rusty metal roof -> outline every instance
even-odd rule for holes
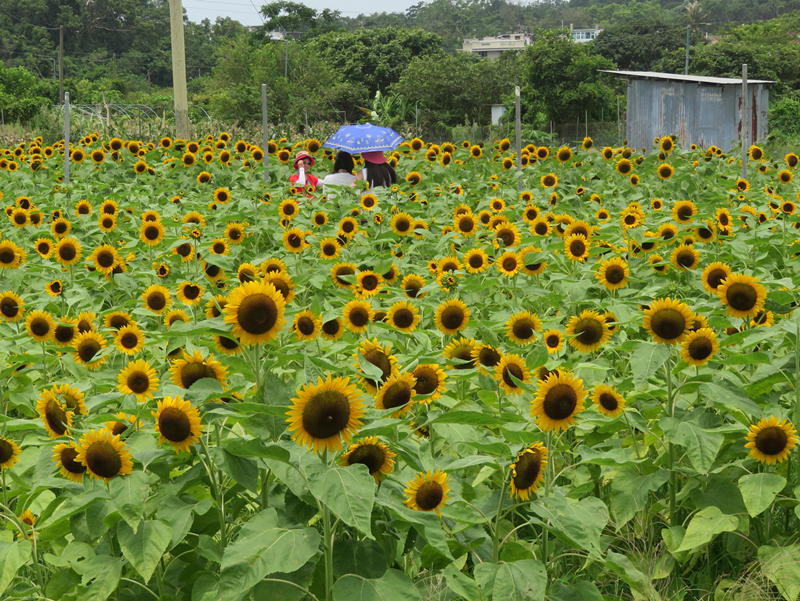
[[[644,79],[667,80],[679,81],[688,83],[692,83],[716,85],[741,85],[743,81],[739,78],[733,78],[713,77],[651,72],[608,70],[599,70],[599,71],[623,77]],[[748,79],[748,84],[765,84],[770,85],[776,82],[769,80],[762,80]]]

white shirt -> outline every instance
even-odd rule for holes
[[[334,173],[326,176],[323,181],[323,193],[327,195],[330,198],[335,198],[336,192],[328,188],[328,186],[343,187],[349,187],[351,183],[355,180],[355,176],[350,173]]]

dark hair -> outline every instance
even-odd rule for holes
[[[365,160],[365,165],[367,173],[365,179],[369,182],[370,188],[379,187],[388,187],[397,183],[397,177],[395,171],[390,164],[386,163],[380,164],[376,164]]]
[[[341,170],[346,170],[351,174],[355,167],[355,163],[351,154],[345,151],[338,151],[333,167],[333,174],[337,173]]]

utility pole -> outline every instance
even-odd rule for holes
[[[517,174],[518,180],[517,185],[518,191],[522,192],[522,163],[521,148],[522,144],[521,127],[521,110],[520,87],[515,85],[515,126],[516,144],[517,166]]]
[[[182,4],[181,0],[170,0],[170,11],[173,81],[176,128],[176,136],[185,140],[189,138],[188,101],[186,78],[183,18]]]
[[[685,75],[689,75],[690,46],[690,32],[691,30],[689,25],[687,25],[686,43],[685,64]]]
[[[262,84],[262,111],[263,145],[264,181],[268,184],[270,180],[269,177],[269,132],[267,96],[267,88],[266,84]]]
[[[747,64],[742,64],[742,88],[741,111],[742,152],[742,178],[747,179],[748,155],[748,147],[750,135],[750,125],[751,119],[749,115],[748,81]]]
[[[70,148],[70,123],[69,100],[69,93],[66,93],[64,97],[64,177],[64,185],[69,187]]]
[[[63,62],[64,54],[64,39],[63,26],[59,26],[59,31],[59,99],[59,103],[62,104],[64,103],[64,82],[63,84],[64,66]]]

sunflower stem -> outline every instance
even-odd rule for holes
[[[673,526],[677,525],[676,504],[676,498],[677,478],[675,470],[675,448],[673,443],[669,442],[668,446],[669,476],[669,501],[670,523]],[[673,391],[673,386],[671,370],[672,366],[671,361],[672,348],[670,345],[669,350],[669,356],[665,363],[668,397],[669,417],[674,418],[675,412],[675,407]]]
[[[334,583],[333,566],[333,535],[331,527],[330,512],[326,504],[322,504],[323,523],[324,535],[323,547],[325,556],[325,579],[326,601],[333,601],[333,587]]]
[[[507,479],[504,469],[502,473],[503,483],[501,489],[500,497],[493,531],[493,563],[497,564],[499,560],[500,546],[499,527],[504,503],[507,484]]]
[[[4,506],[8,506],[7,492],[6,481],[6,470],[4,469],[0,473],[2,478],[3,496],[3,502]]]
[[[547,431],[545,446],[551,454],[550,460],[547,465],[547,472],[544,482],[544,496],[549,498],[550,489],[555,477],[555,466],[554,451],[552,448],[552,431]],[[543,528],[542,559],[546,566],[549,561],[549,531],[544,525]]]
[[[632,438],[634,446],[636,453],[637,459],[642,459],[637,442],[634,431],[629,421],[627,414],[623,410],[623,415],[630,434]]]
[[[269,487],[272,474],[270,469],[261,470],[261,480],[262,484],[261,491],[261,501],[262,509],[266,509],[269,508]]]

